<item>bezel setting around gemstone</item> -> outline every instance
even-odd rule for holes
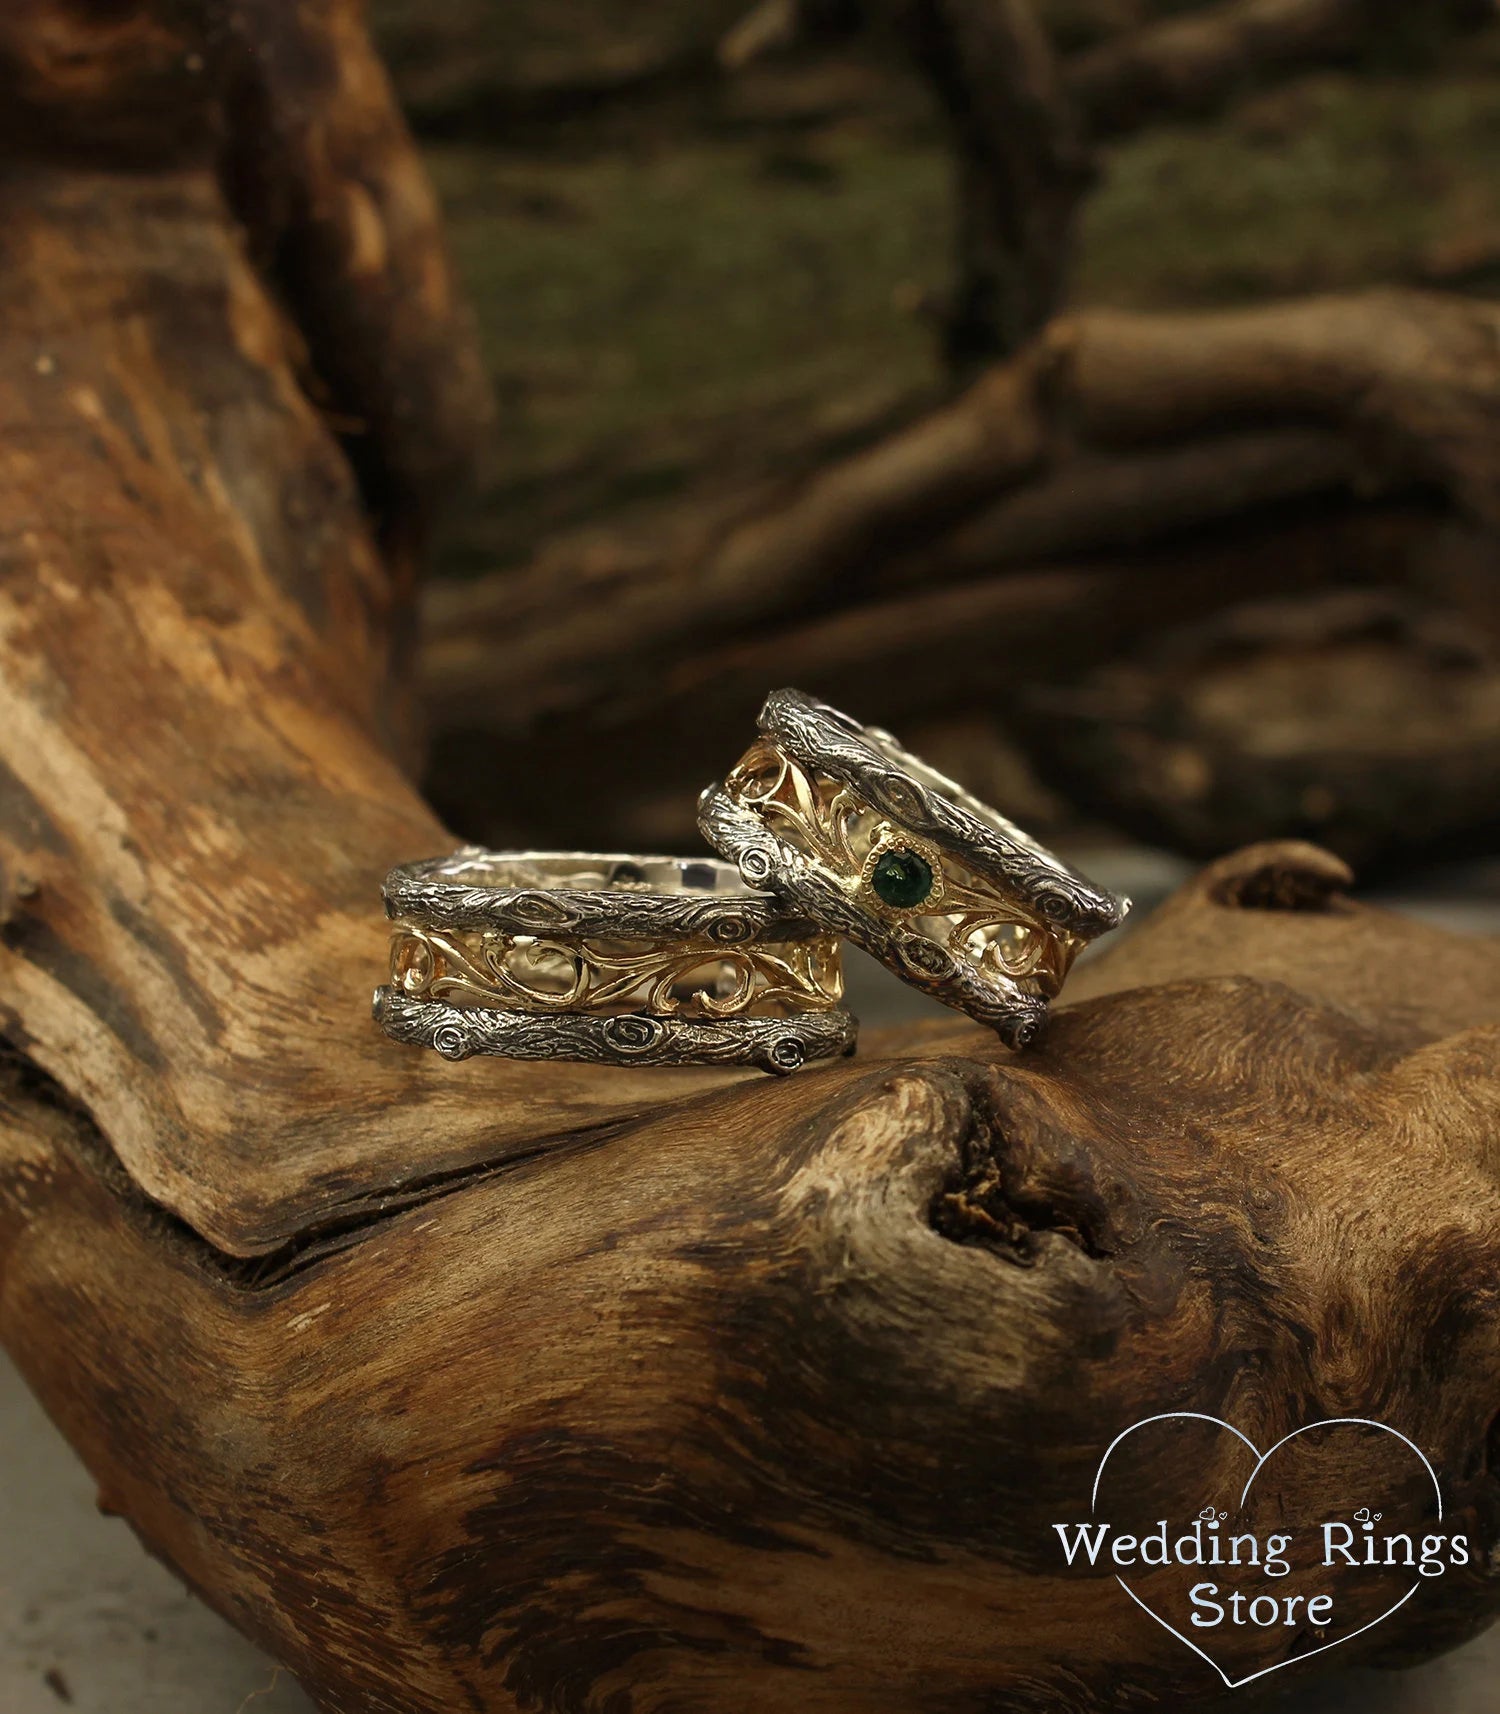
[[[861,870],[860,883],[872,906],[886,916],[899,919],[933,914],[939,906],[945,890],[941,854],[931,845],[895,829],[883,830],[872,845]],[[928,885],[921,895],[904,904],[899,898],[888,897],[879,888],[879,878],[889,858],[909,859],[927,873]]]

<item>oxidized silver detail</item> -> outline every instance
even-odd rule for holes
[[[393,924],[391,982],[375,996],[375,1017],[392,1038],[425,1045],[453,1060],[484,1054],[644,1065],[745,1064],[780,1073],[854,1048],[857,1025],[843,1006],[840,943],[820,924],[792,911],[776,896],[748,891],[733,865],[717,860],[560,853],[496,853],[470,846],[450,856],[402,866],[387,876],[383,895]]]
[[[758,721],[763,736],[725,780],[700,798],[699,826],[709,844],[748,878],[777,892],[791,909],[854,941],[909,982],[994,1028],[1008,1044],[1020,1048],[1036,1038],[1074,955],[1086,942],[1123,921],[1129,903],[1092,884],[978,799],[904,750],[893,738],[792,689],[769,696]],[[932,893],[916,902],[882,900],[872,884],[878,856],[889,849],[903,851],[934,867]]]
[[[857,1022],[847,1010],[824,1011],[785,1018],[735,1018],[709,1021],[651,1017],[644,1015],[545,1014],[447,1006],[439,1002],[413,999],[386,987],[375,992],[374,1015],[388,1036],[403,1043],[433,1048],[455,1062],[477,1055],[495,1055],[519,1059],[652,1066],[748,1066],[783,1075],[806,1063],[851,1054],[856,1046]]]
[[[519,934],[558,934],[660,940],[708,938],[724,945],[769,937],[782,941],[822,934],[820,925],[797,917],[775,895],[749,891],[733,866],[716,860],[578,853],[495,852],[469,846],[449,856],[402,865],[389,872],[383,888],[387,916],[444,929],[492,929]]]
[[[1036,909],[1050,921],[1087,940],[1121,925],[1130,903],[1091,883],[990,807],[903,748],[887,731],[858,723],[799,691],[784,688],[769,695],[758,719],[760,730],[790,756],[847,782],[859,794],[906,829],[953,853]]]

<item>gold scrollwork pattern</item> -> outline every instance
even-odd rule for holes
[[[742,1016],[786,1016],[801,1012],[833,1010],[843,998],[841,952],[835,936],[726,946],[707,939],[664,945],[614,938],[546,938],[489,931],[459,932],[404,921],[394,928],[391,950],[392,984],[402,994],[454,1004],[552,1013],[581,1012],[610,1014],[642,1011],[659,1016],[709,1019]]]
[[[905,917],[909,928],[946,949],[950,956],[1049,998],[1058,992],[1083,940],[1044,921],[949,852],[938,853],[867,803],[848,783],[798,762],[763,738],[749,750],[724,783],[730,797],[754,809],[768,828],[833,875],[860,904],[882,918]],[[872,853],[904,845],[918,848],[940,866],[931,909],[892,913],[871,888]]]

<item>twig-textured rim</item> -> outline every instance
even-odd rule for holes
[[[492,851],[470,846],[449,855],[397,866],[386,878],[383,890],[387,916],[443,928],[499,930],[518,935],[602,935],[655,940],[704,940],[729,947],[757,940],[799,940],[827,932],[771,894],[750,889],[734,865],[717,859],[564,852]]]
[[[785,1018],[739,1017],[710,1020],[688,1020],[631,1013],[610,1016],[576,1013],[551,1015],[483,1008],[455,1007],[407,996],[387,986],[375,990],[373,1014],[388,1036],[396,1040],[433,1049],[455,1062],[481,1054],[544,1061],[568,1060],[635,1066],[745,1065],[780,1074],[791,1073],[807,1063],[853,1053],[857,1037],[857,1020],[846,1010],[808,1012]]]
[[[948,851],[1001,888],[1012,892],[1051,924],[1087,941],[1120,925],[1130,904],[1092,883],[980,800],[903,748],[889,733],[862,724],[798,690],[787,688],[769,694],[757,722],[762,733],[796,761],[842,780],[876,809],[915,834]]]

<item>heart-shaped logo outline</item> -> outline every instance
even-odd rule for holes
[[[1186,1412],[1165,1412],[1145,1419],[1123,1430],[1104,1452],[1098,1465],[1091,1495],[1091,1512],[1096,1512],[1099,1489],[1107,1463],[1118,1446],[1135,1431],[1162,1421],[1195,1420],[1210,1423],[1235,1435],[1257,1459],[1239,1499],[1241,1509],[1262,1468],[1283,1447],[1301,1435],[1326,1427],[1352,1425],[1373,1428],[1393,1436],[1414,1452],[1433,1482],[1439,1523],[1444,1519],[1443,1498],[1436,1472],[1421,1448],[1399,1431],[1373,1419],[1353,1418],[1323,1419],[1290,1432],[1264,1453],[1246,1435],[1229,1423],[1208,1413]],[[1233,1681],[1210,1655],[1159,1615],[1116,1573],[1116,1581],[1133,1602],[1165,1630],[1209,1665],[1231,1691],[1288,1666],[1299,1664],[1350,1641],[1381,1624],[1408,1602],[1421,1586],[1420,1577],[1404,1595],[1373,1620],[1344,1636]]]

